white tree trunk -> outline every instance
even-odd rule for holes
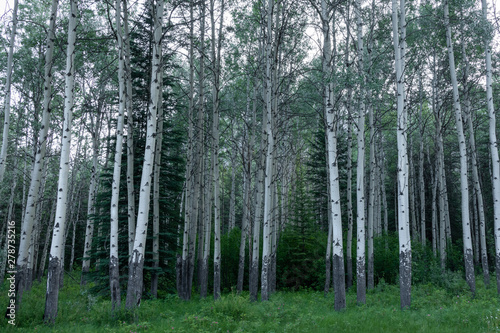
[[[130,39],[131,37],[129,29],[128,16],[127,0],[123,0],[124,16],[123,25],[124,23],[124,37],[123,35],[125,62],[124,66],[125,72],[126,98],[127,120],[127,186],[128,238],[128,247],[129,261],[133,251],[133,244],[135,237],[135,221],[136,217],[135,198],[134,173],[134,160],[135,156],[134,151],[134,139],[133,116],[132,91],[131,62]]]
[[[8,145],[8,137],[10,122],[10,116],[12,77],[13,57],[15,41],[18,19],[17,20],[18,4],[18,0],[14,0],[14,4],[12,18],[12,26],[11,31],[9,48],[8,52],[7,63],[5,88],[4,113],[4,123],[2,141],[2,145],[0,151],[0,183],[2,183],[4,177],[6,166],[7,151]]]
[[[52,82],[52,77],[51,72],[54,46],[55,36],[55,27],[58,3],[58,0],[52,0],[50,23],[47,35],[47,50],[45,56],[44,81],[44,94],[43,105],[42,122],[40,130],[38,134],[38,140],[33,167],[31,174],[31,179],[26,207],[24,212],[21,235],[19,246],[17,262],[16,287],[16,293],[19,305],[21,301],[23,292],[23,288],[26,282],[26,277],[28,266],[28,250],[35,219],[36,205],[39,199],[40,187],[42,179],[50,117],[51,86]]]
[[[160,229],[160,181],[161,161],[163,134],[163,107],[162,102],[163,80],[163,71],[160,71],[159,76],[159,98],[157,110],[158,117],[156,141],[156,145],[154,155],[153,194],[153,246],[152,250],[153,254],[153,270],[151,276],[151,293],[155,299],[157,296],[159,272],[159,265]]]
[[[118,245],[119,233],[118,229],[119,225],[119,202],[120,180],[122,160],[124,119],[126,103],[125,72],[124,67],[124,54],[123,31],[121,20],[122,11],[121,8],[121,0],[115,0],[115,25],[117,42],[118,60],[119,101],[117,118],[116,141],[113,169],[112,191],[111,196],[110,219],[110,246],[109,275],[110,281],[111,303],[112,311],[119,308],[121,303],[119,276],[119,256]]]
[[[330,209],[329,213],[331,217],[328,238],[332,241],[327,244],[327,257],[331,246],[333,254],[333,275],[335,298],[334,306],[336,311],[344,309],[346,304],[345,295],[345,281],[341,214],[340,189],[337,154],[337,129],[338,115],[334,115],[333,102],[333,85],[330,81],[333,74],[331,65],[332,55],[332,46],[330,38],[330,19],[328,13],[330,12],[325,0],[322,0],[322,15],[321,15],[323,35],[323,73],[325,81],[324,88],[325,93],[324,102],[324,107],[326,123],[326,138],[328,165],[329,192]]]
[[[492,171],[492,182],[494,207],[494,228],[495,250],[495,265],[496,271],[497,291],[500,295],[500,161],[498,152],[498,148],[496,132],[496,119],[493,101],[492,84],[491,46],[490,44],[490,40],[485,39],[485,53],[486,75],[486,95],[489,118],[489,136]],[[483,17],[487,20],[487,5],[486,0],[482,0],[482,7]]]
[[[462,115],[455,66],[453,47],[451,36],[451,28],[449,22],[449,11],[448,0],[444,0],[444,22],[446,29],[446,35],[450,72],[453,89],[453,103],[455,112],[456,126],[458,137],[460,153],[461,196],[461,208],[463,235],[464,256],[466,277],[467,282],[473,294],[475,294],[475,281],[471,233],[469,217],[469,200],[468,177],[467,152],[466,141],[463,129]]]
[[[258,291],[258,284],[259,276],[258,274],[260,250],[260,236],[263,214],[262,206],[264,195],[263,186],[264,178],[267,143],[267,138],[265,132],[267,124],[267,114],[265,110],[263,110],[263,114],[260,149],[261,148],[260,160],[258,163],[257,177],[255,191],[255,214],[252,238],[252,257],[249,278],[250,300],[253,301],[257,301]],[[253,123],[256,124],[256,107],[257,99],[256,94],[257,86],[255,83],[253,97]]]
[[[139,201],[133,254],[129,264],[129,274],[127,290],[126,308],[132,309],[139,305],[142,297],[143,285],[143,276],[144,260],[147,235],[149,208],[155,148],[156,143],[157,117],[158,104],[161,103],[160,96],[161,96],[160,85],[162,66],[161,51],[163,12],[163,1],[161,0],[156,3],[154,22],[154,39],[152,59],[152,75],[150,91],[151,95],[147,123],[146,143],[141,181]]]
[[[261,275],[261,298],[264,302],[269,299],[269,281],[268,281],[270,266],[271,244],[270,245],[271,237],[272,201],[273,184],[273,156],[274,146],[272,100],[272,84],[271,79],[273,70],[272,65],[272,22],[273,0],[268,0],[266,11],[266,20],[267,26],[265,39],[266,41],[266,70],[265,74],[266,78],[265,93],[266,126],[265,133],[267,140],[266,162],[264,180],[264,198],[263,233],[262,270]]]
[[[469,143],[471,151],[471,163],[474,188],[472,198],[475,198],[474,203],[477,198],[477,210],[474,208],[474,216],[478,215],[476,219],[476,230],[479,233],[476,244],[480,244],[480,249],[476,248],[475,253],[476,257],[480,255],[480,259],[482,266],[484,282],[487,287],[490,280],[488,262],[488,258],[486,242],[486,232],[485,228],[486,222],[484,207],[483,194],[480,181],[478,167],[475,138],[474,137],[474,131],[471,112],[472,112],[470,97],[466,87],[465,96],[465,109],[466,107],[465,115],[468,127],[469,135]],[[465,55],[465,45],[462,49]],[[479,230],[477,230],[477,226],[479,226]],[[467,59],[466,55],[464,58]]]
[[[186,190],[185,201],[184,220],[183,243],[182,252],[178,269],[178,296],[183,299],[188,299],[187,294],[187,278],[189,251],[189,237],[194,213],[192,209],[194,192],[194,160],[193,155],[194,149],[194,70],[194,25],[193,0],[190,0],[190,30],[189,37],[190,41],[189,52],[189,84],[190,88],[189,93],[188,116],[188,141],[186,166],[186,182],[185,186]]]
[[[405,5],[404,0],[401,0],[400,7],[400,13],[401,27],[398,27],[398,20],[397,1],[393,0],[392,5],[393,40],[395,55],[396,81],[397,93],[397,128],[398,162],[397,187],[399,248],[400,266],[400,300],[402,309],[410,307],[411,303],[411,241],[410,237],[408,183],[409,177],[408,173],[407,138],[407,116],[405,106],[404,75],[404,52],[405,42],[404,38],[405,22]]]
[[[71,143],[72,112],[74,101],[74,86],[75,68],[74,64],[76,36],[77,10],[77,5],[75,0],[70,0],[70,4],[71,8],[69,18],[68,38],[65,77],[64,108],[64,115],[61,152],[60,165],[57,192],[58,190],[55,222],[53,231],[49,262],[44,320],[46,322],[53,323],[57,315],[59,284],[63,263],[61,262],[63,249],[65,225],[66,225],[66,216],[68,189],[69,162]]]
[[[90,253],[92,246],[92,242],[94,231],[94,220],[90,217],[95,214],[95,202],[97,193],[98,175],[98,170],[99,136],[101,124],[101,109],[99,106],[97,110],[98,113],[95,118],[95,121],[92,121],[92,144],[93,150],[92,161],[92,165],[89,188],[88,199],[87,215],[86,234],[85,232],[84,250],[82,264],[82,270],[81,283],[82,285],[86,283],[86,273],[88,273],[90,269]]]
[[[359,103],[357,134],[358,155],[357,166],[357,247],[356,256],[357,292],[357,300],[358,304],[366,304],[366,278],[365,255],[365,242],[366,238],[365,229],[365,199],[364,176],[365,143],[364,139],[365,121],[365,86],[364,88],[365,80],[361,83]],[[357,42],[358,64],[358,69],[360,77],[364,77],[364,67],[363,62],[364,52],[362,28],[363,27],[361,15],[361,0],[356,0],[355,5],[355,12],[357,24]]]

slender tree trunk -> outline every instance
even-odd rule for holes
[[[426,246],[426,206],[425,193],[424,170],[424,131],[422,115],[423,105],[423,96],[422,77],[420,74],[419,79],[419,176],[419,192],[420,214],[420,221],[421,241],[423,246]]]
[[[186,300],[189,298],[187,294],[187,278],[189,251],[189,239],[191,227],[192,217],[194,213],[192,210],[194,191],[194,160],[193,156],[194,136],[194,54],[194,28],[193,1],[191,0],[190,3],[190,28],[189,37],[190,41],[189,52],[189,82],[190,88],[189,92],[188,119],[189,123],[188,130],[188,146],[186,166],[186,185],[184,219],[183,244],[182,255],[178,264],[180,271],[178,274],[178,293],[180,298]]]
[[[119,273],[119,251],[118,247],[119,229],[119,202],[120,180],[122,160],[123,142],[123,133],[126,102],[125,74],[124,65],[125,59],[124,54],[123,31],[121,21],[122,10],[121,9],[121,0],[115,0],[115,17],[118,57],[119,107],[117,120],[116,139],[116,144],[113,168],[113,180],[112,187],[110,229],[110,249],[109,272],[111,299],[111,306],[112,312],[120,308],[121,303]]]
[[[435,118],[435,125],[436,129],[435,140],[437,148],[436,157],[436,181],[438,185],[439,215],[439,226],[438,238],[441,270],[445,271],[446,255],[446,225],[447,205],[445,205],[447,193],[446,192],[446,179],[444,165],[442,132],[443,128],[441,123],[442,115],[439,111],[437,93],[436,57],[434,53],[433,60],[433,69],[432,92],[432,107]]]
[[[273,168],[274,137],[272,103],[272,50],[272,22],[273,0],[268,0],[266,9],[265,9],[267,26],[265,39],[266,43],[266,63],[265,98],[266,122],[265,133],[267,144],[264,181],[264,204],[263,227],[263,245],[262,260],[261,283],[261,299],[264,301],[269,300],[269,276],[271,248],[271,224],[272,214]]]
[[[58,181],[58,190],[55,222],[49,259],[45,308],[44,319],[45,322],[54,323],[57,315],[59,286],[61,272],[63,268],[62,255],[64,240],[64,233],[66,221],[66,215],[68,188],[69,162],[71,143],[72,112],[74,101],[74,62],[76,37],[77,5],[75,0],[70,0],[71,9],[69,19],[68,37],[66,67],[64,110],[64,116],[59,176]]]
[[[161,160],[163,136],[163,123],[164,121],[162,100],[163,84],[163,71],[159,71],[159,98],[157,110],[158,118],[156,140],[156,145],[154,155],[153,187],[153,256],[153,270],[151,276],[151,294],[157,299],[158,281],[160,268],[159,266],[160,262],[159,258],[160,238],[160,182]]]
[[[250,188],[250,160],[246,161],[250,157],[246,150],[250,151],[250,145],[243,142],[242,146],[247,148],[243,148],[243,206],[242,231],[240,241],[239,263],[238,268],[237,293],[241,293],[243,289],[244,274],[245,266],[245,253],[246,239],[250,226],[249,212]],[[250,83],[248,78],[247,83],[247,96],[246,115],[250,114],[250,105],[251,101],[250,92]],[[247,130],[247,136],[249,136],[249,130]]]
[[[500,160],[498,154],[498,148],[496,136],[496,118],[494,109],[492,87],[492,76],[491,53],[491,49],[490,40],[485,39],[485,53],[486,75],[486,95],[489,118],[489,135],[492,171],[492,178],[494,218],[495,260],[497,290],[500,295]],[[482,7],[483,17],[487,20],[487,5],[486,0],[482,0]]]
[[[203,246],[203,248],[198,257],[201,259],[200,274],[200,298],[206,298],[208,290],[208,261],[210,254],[212,223],[212,208],[214,199],[212,190],[213,176],[212,172],[213,168],[212,164],[210,161],[210,156],[206,156],[205,158],[204,193],[204,219],[203,228],[200,228],[200,234],[204,241],[200,242]],[[208,141],[214,141],[211,134],[206,136]],[[212,145],[208,142],[207,142],[207,147]]]
[[[257,301],[258,292],[259,272],[260,242],[260,235],[263,216],[262,206],[264,195],[263,186],[264,184],[265,161],[267,145],[265,131],[267,124],[267,114],[264,109],[263,114],[260,149],[261,149],[260,159],[258,165],[257,176],[255,190],[255,218],[253,227],[252,244],[252,257],[249,278],[250,300],[253,301]],[[257,100],[256,96],[257,84],[254,85],[253,100],[253,123],[256,124],[256,108]]]
[[[368,108],[369,128],[370,126],[369,138],[370,142],[369,167],[370,167],[369,174],[368,202],[367,227],[367,242],[368,252],[367,287],[369,291],[374,288],[374,245],[373,241],[374,237],[375,211],[375,194],[377,185],[376,184],[376,170],[375,147],[375,139],[374,116],[373,105],[369,105]],[[371,104],[371,93],[368,93],[368,99]],[[370,45],[367,46],[371,49]]]
[[[353,154],[352,150],[353,146],[352,141],[352,112],[351,108],[352,98],[352,88],[350,84],[347,88],[346,103],[347,119],[347,187],[346,191],[347,199],[347,208],[348,224],[346,252],[347,268],[347,288],[350,288],[353,284],[352,250],[353,226],[353,214],[352,191],[352,158]],[[350,3],[347,4],[346,19],[346,27],[347,31],[346,38],[346,64],[349,64],[350,59],[349,44],[351,36],[350,27],[351,23],[350,16],[351,11],[350,7]]]
[[[160,87],[161,71],[163,70],[161,52],[161,45],[163,14],[163,1],[159,0],[156,4],[154,22],[154,40],[152,60],[151,98],[148,115],[147,123],[146,146],[141,181],[141,188],[139,200],[138,213],[134,243],[134,249],[132,257],[129,264],[129,274],[127,290],[126,308],[132,309],[139,305],[142,297],[143,285],[143,273],[148,221],[153,165],[153,161],[156,142],[156,132],[157,128],[156,123],[158,104],[162,102],[160,98],[161,94]]]
[[[43,174],[43,170],[48,134],[50,114],[51,88],[52,76],[51,72],[54,46],[55,36],[55,27],[58,3],[58,0],[53,0],[52,2],[49,29],[47,35],[47,50],[45,56],[44,81],[44,93],[43,106],[42,123],[38,136],[38,140],[33,167],[31,174],[31,179],[27,201],[23,217],[22,229],[17,261],[16,287],[17,305],[21,303],[23,293],[23,289],[26,282],[26,277],[28,266],[28,251],[32,233],[34,226],[36,207],[39,197],[41,183]]]
[[[433,253],[436,257],[438,246],[438,237],[439,233],[437,227],[438,222],[437,211],[437,199],[438,179],[437,175],[438,173],[437,166],[433,168],[432,177],[432,197],[431,206],[432,216],[431,220],[432,236],[432,245]],[[429,166],[433,166],[430,161],[429,147],[427,145],[427,154],[428,162]]]
[[[410,136],[410,139],[408,151],[409,178],[409,203],[411,230],[411,238],[415,241],[419,241],[419,236],[417,220],[415,199],[416,187],[415,183],[417,178],[414,165],[413,152],[413,136]]]
[[[400,270],[400,300],[402,309],[410,307],[411,303],[411,244],[409,219],[408,174],[407,137],[407,116],[405,106],[404,73],[405,25],[405,1],[401,0],[400,5],[400,27],[398,27],[398,21],[397,0],[392,0],[392,7],[393,40],[395,55],[398,119],[397,132],[398,154],[398,171],[397,182],[398,186],[397,190],[398,196],[398,222],[399,244]]]
[[[333,103],[333,83],[328,83],[329,79],[333,74],[331,65],[332,55],[332,47],[330,37],[329,14],[330,10],[327,7],[326,1],[322,1],[322,15],[323,36],[324,40],[323,45],[323,73],[326,81],[324,90],[325,94],[324,105],[326,124],[326,139],[328,164],[329,194],[331,222],[329,225],[329,233],[328,237],[331,242],[327,246],[327,257],[331,246],[333,251],[333,276],[335,296],[335,310],[339,311],[345,308],[345,280],[343,251],[342,228],[340,198],[340,187],[338,171],[337,150],[337,127],[338,115],[334,114]]]
[[[135,237],[135,222],[136,218],[135,197],[134,174],[134,163],[135,158],[134,149],[134,129],[133,125],[132,82],[130,41],[131,37],[129,29],[127,0],[123,0],[124,16],[123,20],[124,28],[123,42],[125,61],[124,66],[125,74],[126,96],[127,124],[127,136],[126,140],[127,152],[127,191],[128,237],[128,247],[129,261],[133,252],[133,244]]]
[[[14,4],[12,18],[12,26],[11,31],[9,48],[8,52],[7,63],[5,88],[4,113],[4,123],[2,141],[2,145],[0,151],[0,183],[3,182],[6,166],[7,151],[8,145],[8,138],[10,122],[10,113],[11,95],[12,77],[13,57],[15,41],[18,19],[17,20],[18,6],[18,0],[14,0]]]
[[[92,248],[92,242],[94,231],[94,220],[92,217],[95,213],[95,202],[97,193],[98,175],[98,170],[99,136],[101,124],[101,115],[100,113],[101,109],[99,106],[96,112],[100,112],[96,115],[95,122],[92,119],[94,119],[91,114],[92,125],[92,145],[93,149],[91,174],[88,197],[87,218],[86,230],[82,266],[81,285],[86,284],[86,275],[90,269],[90,252]]]
[[[472,112],[471,103],[469,93],[469,86],[468,82],[465,82],[464,86],[465,110],[465,114],[464,115],[467,123],[469,134],[469,144],[471,153],[472,179],[474,185],[473,202],[477,203],[477,209],[474,210],[474,216],[478,215],[476,219],[476,228],[479,224],[479,238],[476,237],[477,243],[480,244],[480,248],[475,251],[478,257],[480,253],[484,282],[487,287],[490,281],[487,250],[486,243],[486,238],[485,223],[486,225],[484,206],[482,190],[479,175],[475,140],[474,135],[474,131],[471,112]],[[464,81],[468,81],[469,64],[467,54],[466,56],[465,44],[463,44],[462,51],[466,65],[464,72]]]
[[[461,199],[463,239],[466,279],[472,293],[475,294],[475,281],[471,233],[469,217],[469,200],[468,177],[467,150],[463,126],[462,116],[455,65],[451,32],[451,28],[449,22],[449,11],[448,0],[444,0],[444,21],[446,29],[446,35],[450,72],[453,89],[453,95],[456,125],[460,150],[460,163],[461,185]]]
[[[196,138],[196,144],[193,157],[194,179],[193,188],[192,211],[189,234],[189,251],[185,274],[184,275],[185,279],[186,300],[190,300],[194,275],[196,238],[198,229],[198,223],[203,220],[203,207],[201,204],[202,200],[203,164],[204,130],[205,92],[204,93],[205,85],[205,21],[206,5],[204,0],[200,4],[202,11],[201,18],[200,54],[199,87],[197,125],[198,132]]]
[[[236,189],[235,191],[236,183],[236,148],[233,148],[233,151],[231,157],[231,165],[232,163],[231,172],[231,187],[229,207],[229,226],[228,230],[229,232],[233,230],[235,226],[235,217]]]
[[[365,232],[365,199],[364,176],[364,168],[365,144],[364,140],[365,118],[365,93],[365,78],[361,84],[359,102],[357,134],[358,155],[357,160],[357,249],[356,253],[357,295],[357,300],[358,304],[366,304],[366,279],[365,256],[365,241],[366,237]],[[360,0],[356,0],[355,5],[355,12],[357,23],[357,42],[358,64],[358,69],[360,77],[364,77],[364,67],[363,63],[364,51],[362,29],[363,25],[361,15],[361,4]]]

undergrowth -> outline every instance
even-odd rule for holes
[[[200,299],[194,294],[191,301],[182,301],[172,294],[158,300],[145,300],[135,311],[127,311],[123,307],[114,313],[110,312],[110,301],[93,295],[74,281],[66,279],[64,288],[60,291],[58,316],[55,324],[51,326],[42,323],[45,297],[45,282],[37,283],[24,295],[21,306],[16,316],[16,326],[9,325],[5,319],[0,322],[0,332],[121,332],[125,333],[148,332],[340,332],[500,332],[500,312],[496,290],[492,285],[487,289],[479,278],[477,282],[477,292],[474,298],[463,288],[445,288],[431,284],[420,284],[412,287],[412,309],[402,311],[399,307],[399,287],[380,281],[376,288],[368,292],[365,305],[356,305],[356,287],[351,288],[347,294],[347,308],[340,313],[333,310],[334,296],[332,292],[325,297],[323,293],[314,291],[278,292],[272,295],[270,301],[250,303],[248,292],[241,295],[230,293],[224,295],[216,302],[212,298]],[[7,305],[7,287],[5,283],[0,290],[0,303]]]

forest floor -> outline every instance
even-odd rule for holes
[[[367,294],[366,305],[357,306],[355,286],[347,292],[347,309],[339,313],[333,310],[334,296],[331,292],[326,298],[321,291],[276,292],[268,302],[250,302],[248,293],[239,294],[227,293],[217,302],[211,298],[202,300],[195,295],[190,302],[181,301],[173,295],[163,299],[143,301],[140,307],[133,313],[122,310],[112,316],[110,310],[110,301],[91,295],[86,289],[82,289],[76,281],[66,278],[64,288],[60,291],[58,316],[55,324],[51,326],[43,324],[45,293],[45,283],[35,283],[30,291],[24,294],[22,305],[15,318],[15,327],[9,324],[5,318],[0,321],[0,332],[121,332],[125,333],[140,332],[362,332],[500,332],[500,304],[494,285],[494,276],[490,287],[486,289],[478,275],[477,282],[477,292],[474,298],[463,288],[456,290],[444,289],[431,285],[412,286],[412,305],[410,310],[400,310],[399,290],[397,286],[381,283]],[[4,282],[0,289],[0,304],[8,304],[8,283]]]

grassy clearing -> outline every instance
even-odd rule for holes
[[[499,300],[493,287],[487,288],[478,280],[478,292],[474,299],[465,291],[458,293],[428,285],[413,286],[412,309],[403,311],[399,310],[399,289],[393,285],[381,284],[367,294],[367,305],[357,306],[355,288],[347,293],[347,309],[340,313],[333,311],[333,293],[324,298],[322,293],[312,291],[290,292],[278,292],[267,302],[250,303],[247,292],[240,296],[233,293],[224,295],[221,300],[215,302],[211,299],[199,300],[195,295],[192,302],[184,302],[173,296],[158,300],[145,300],[134,313],[122,310],[112,316],[110,312],[110,301],[93,296],[71,279],[65,279],[66,285],[60,293],[58,318],[54,326],[46,326],[42,321],[45,298],[45,282],[35,284],[31,290],[25,294],[22,306],[17,315],[15,329],[5,319],[0,322],[0,331],[5,332],[25,331],[34,332],[121,332],[125,333],[142,332],[363,332],[500,332],[500,311]],[[7,304],[7,287],[5,282],[0,291],[0,304]]]

